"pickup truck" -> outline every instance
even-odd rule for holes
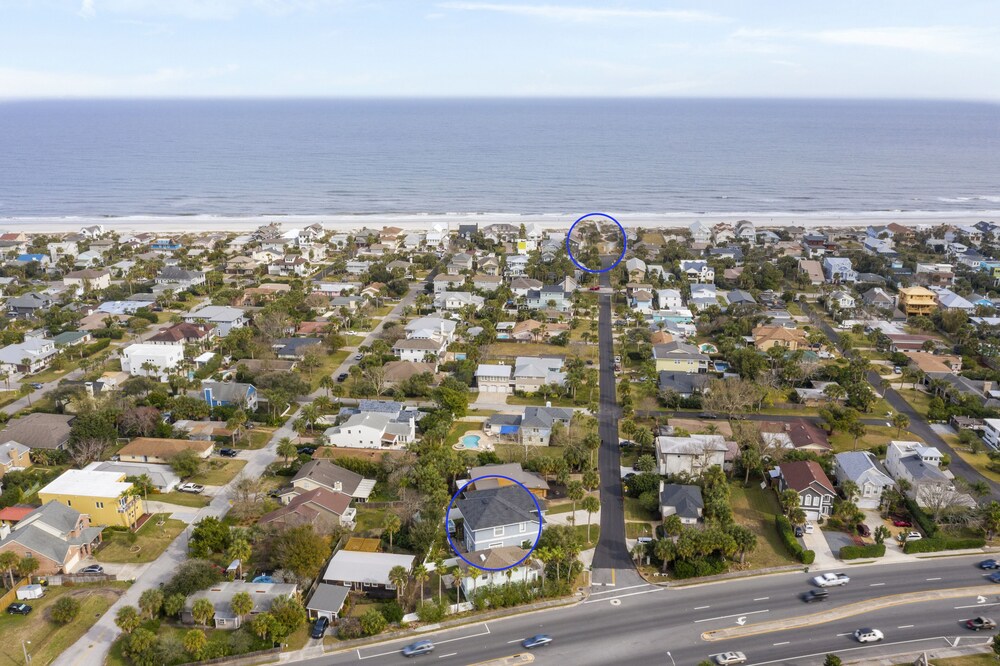
[[[840,573],[825,573],[813,578],[813,582],[819,587],[823,588],[828,587],[846,585],[851,580],[847,575]]]

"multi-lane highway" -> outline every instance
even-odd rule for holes
[[[795,573],[679,588],[665,588],[644,584],[602,588],[578,605],[468,625],[464,627],[334,654],[306,664],[394,664],[413,663],[399,653],[403,646],[425,636],[435,641],[435,652],[417,659],[445,666],[462,666],[521,652],[520,640],[539,632],[552,635],[552,645],[535,650],[536,664],[589,664],[638,663],[694,665],[720,652],[737,649],[746,653],[750,664],[820,665],[826,653],[835,652],[845,658],[860,659],[909,651],[981,643],[990,637],[963,628],[962,621],[979,615],[1000,614],[1000,585],[994,593],[895,605],[798,629],[781,630],[718,641],[704,640],[703,632],[741,625],[752,630],[758,624],[832,610],[850,604],[913,592],[990,585],[976,565],[981,556],[922,560],[907,564],[857,566],[844,568],[852,580],[847,586],[831,589],[829,601],[805,605],[799,595],[813,588],[810,573]],[[850,634],[863,625],[878,628],[887,636],[882,644],[859,645]]]

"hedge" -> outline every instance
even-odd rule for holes
[[[839,558],[843,560],[849,560],[863,558],[870,558],[883,557],[886,550],[885,544],[868,544],[870,545],[858,546],[851,545],[842,547],[839,552]]]
[[[790,554],[804,564],[810,564],[814,562],[815,558],[815,552],[807,549],[803,549],[796,539],[790,522],[787,517],[779,514],[775,516],[775,525],[780,537]]]
[[[935,538],[938,534],[939,528],[932,518],[925,513],[916,503],[913,499],[904,494],[904,502],[910,515],[926,536],[930,538]]]
[[[949,550],[956,550],[980,548],[985,545],[985,540],[980,538],[950,539],[946,538],[925,538],[920,540],[908,541],[904,544],[903,552],[907,554],[933,552]]]
[[[84,347],[84,355],[89,356],[105,349],[110,345],[111,339],[109,338],[102,338],[93,343],[89,344]]]
[[[672,567],[675,578],[682,579],[700,577],[713,575],[725,572],[727,568],[725,561],[715,558],[707,558],[696,560],[678,560],[673,563]]]

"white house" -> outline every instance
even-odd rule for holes
[[[699,476],[707,469],[714,466],[723,467],[725,463],[725,457],[729,448],[724,437],[720,435],[695,434],[687,437],[671,436],[658,436],[655,443],[659,474],[663,475],[674,474],[687,474],[693,476]]]
[[[873,454],[867,451],[854,451],[836,454],[834,471],[839,483],[842,484],[847,481],[852,481],[858,486],[859,494],[856,500],[856,505],[863,509],[875,509],[879,507],[883,491],[887,488],[894,487],[895,483]]]
[[[232,329],[244,327],[247,323],[246,313],[242,309],[226,306],[219,306],[209,305],[189,312],[184,317],[184,321],[191,323],[205,322],[215,324],[219,335],[225,337]]]
[[[992,449],[1000,449],[1000,419],[993,418],[984,419],[983,439]]]
[[[111,275],[107,270],[91,269],[85,269],[71,272],[64,275],[63,282],[64,286],[74,287],[77,293],[81,294],[88,291],[107,289],[110,285]]]
[[[168,376],[177,370],[183,360],[184,350],[182,346],[141,343],[137,343],[124,348],[121,353],[121,362],[122,370],[134,376],[144,376],[156,378],[160,381],[166,381]]]
[[[715,277],[714,269],[704,260],[683,260],[679,262],[681,272],[687,277],[689,281],[694,281],[706,283],[714,283]]]
[[[461,587],[465,598],[472,598],[477,590],[487,587],[505,585],[509,583],[533,583],[538,580],[543,572],[543,566],[539,561],[526,556],[530,552],[517,546],[506,546],[467,553],[464,559],[474,563],[478,568],[472,571],[467,562],[456,557],[447,563],[451,566],[458,565],[461,571]]]
[[[684,304],[680,291],[676,289],[661,289],[655,291],[659,309],[664,310],[678,310],[682,308]]]
[[[975,501],[970,497],[956,491],[953,482],[940,468],[942,454],[936,447],[929,447],[922,443],[913,441],[891,441],[887,449],[886,466],[889,473],[894,479],[907,481],[911,488],[908,493],[916,502],[918,506],[925,507],[934,505],[946,495],[950,496],[947,503],[958,502],[975,506]]]
[[[56,349],[54,340],[42,338],[26,338],[24,342],[12,344],[0,349],[0,369],[9,376],[34,373],[46,368],[56,354]]]
[[[403,361],[423,362],[428,355],[439,357],[443,352],[446,346],[443,342],[429,338],[424,339],[401,339],[396,342],[392,349],[393,354],[397,356]]]
[[[706,223],[699,220],[691,224],[689,228],[693,242],[698,243],[709,243],[712,239],[712,229]]]
[[[380,412],[363,412],[352,416],[340,426],[328,428],[324,434],[328,442],[334,446],[349,448],[397,449],[403,448],[415,439],[415,421],[411,415],[405,420],[398,420],[393,414]]]
[[[467,306],[471,306],[478,309],[483,306],[485,299],[481,296],[467,292],[457,292],[443,291],[435,297],[434,304],[435,308],[453,311],[462,309]]]

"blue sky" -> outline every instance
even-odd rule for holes
[[[0,0],[0,98],[53,97],[271,96],[531,96],[848,97],[1000,99],[1000,1],[842,0],[827,3],[757,0],[657,2],[646,0],[573,1],[381,0]]]

